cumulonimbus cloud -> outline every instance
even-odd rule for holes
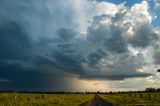
[[[119,80],[132,77],[142,77],[150,75],[155,72],[150,69],[150,64],[155,64],[155,60],[156,54],[160,52],[155,50],[155,42],[159,42],[159,34],[152,25],[153,17],[149,12],[149,6],[146,0],[129,8],[123,3],[118,5],[108,2],[101,2],[82,0],[78,0],[74,1],[70,0],[65,1],[63,0],[56,1],[50,0],[36,0],[32,1],[16,0],[12,3],[8,0],[1,0],[0,3],[0,42],[0,48],[4,51],[0,53],[0,60],[9,66],[12,60],[12,64],[17,64],[17,61],[24,61],[20,64],[22,68],[33,69],[38,70],[40,66],[46,64],[58,69],[71,73],[78,74],[82,78],[89,78],[94,75],[96,79],[102,77],[108,77],[108,79],[114,79],[117,75]],[[148,56],[146,56],[151,50],[156,52]],[[142,67],[146,67],[146,70],[142,70]],[[158,58],[156,62],[157,64]]]

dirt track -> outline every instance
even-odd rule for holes
[[[95,95],[91,100],[83,103],[78,106],[115,106],[107,102],[103,99],[97,95]]]

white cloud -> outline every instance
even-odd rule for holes
[[[152,17],[150,13],[149,12],[149,5],[147,1],[142,1],[142,3],[138,4],[134,4],[131,8],[130,12],[129,13],[130,18],[131,16],[131,15],[135,17],[134,19],[135,21],[135,25],[137,22],[141,22],[145,21],[151,23],[152,19]]]
[[[85,66],[86,70],[93,70],[88,72],[88,74],[94,74],[105,75],[105,74],[109,75],[113,75],[120,74],[118,75],[131,74],[138,74],[140,71],[145,73],[146,72],[152,73],[153,69],[143,70],[142,69],[144,67],[148,68],[153,64],[154,64],[153,52],[150,51],[154,51],[152,47],[158,36],[155,31],[151,24],[152,20],[152,16],[149,12],[149,6],[147,2],[143,1],[142,3],[133,5],[130,10],[125,7],[115,13],[117,14],[108,16],[109,15],[104,13],[104,14],[96,17],[94,18],[93,23],[89,28],[87,33],[88,35],[88,44],[89,48],[86,55],[91,56],[91,59],[86,56],[88,63],[85,63]],[[104,55],[100,55],[99,50],[104,53],[102,54]],[[92,65],[90,67],[90,60]],[[93,63],[94,61],[94,65],[93,67]]]
[[[156,9],[160,9],[160,0],[154,0],[155,6]]]

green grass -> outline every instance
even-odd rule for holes
[[[0,106],[77,106],[82,103],[91,99],[94,95],[95,94],[47,94],[29,93],[0,93]],[[109,94],[99,94],[99,96],[100,96],[108,102],[109,102],[115,105],[116,106],[160,106],[160,93],[156,92],[152,93],[133,93]]]
[[[0,93],[0,106],[77,106],[82,103],[91,99],[94,95],[92,94],[45,94],[23,93]]]
[[[153,93],[131,93],[115,94],[100,94],[101,97],[107,101],[115,105],[116,106],[160,106],[160,93],[155,92]]]

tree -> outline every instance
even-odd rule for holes
[[[157,92],[160,92],[160,88],[157,88]]]
[[[154,88],[146,88],[145,91],[148,92],[156,92],[156,89]]]

